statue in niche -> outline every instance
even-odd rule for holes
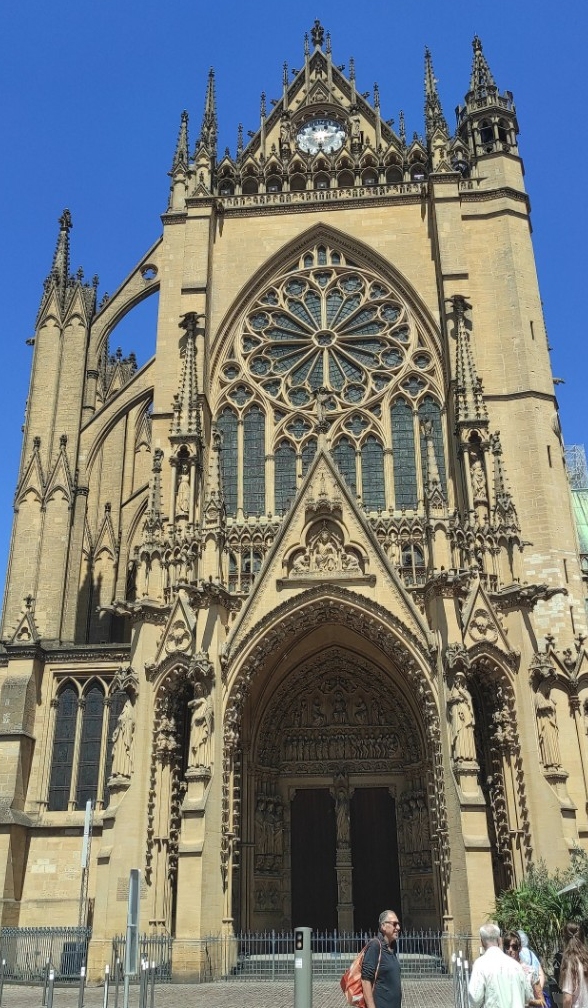
[[[349,797],[346,785],[344,783],[340,783],[337,788],[336,797],[336,834],[338,846],[349,846],[350,838],[350,825],[349,802]]]
[[[275,813],[274,818],[274,854],[279,858],[283,855],[283,850],[284,811],[281,801],[276,800],[274,804]]]
[[[178,747],[176,736],[176,723],[173,717],[163,714],[160,721],[159,727],[154,746],[156,754],[161,758],[175,751]]]
[[[130,778],[133,771],[135,721],[133,704],[128,697],[118,718],[112,737],[112,765],[111,776],[116,777]]]
[[[339,566],[339,554],[332,537],[327,529],[323,528],[314,542],[314,552],[315,568],[319,571],[330,572],[336,570]]]
[[[255,840],[256,852],[261,855],[267,854],[266,808],[265,798],[259,797],[257,800],[255,812]]]
[[[213,707],[210,694],[205,695],[201,684],[197,683],[194,688],[195,698],[187,704],[191,712],[190,741],[190,748],[188,764],[188,768],[210,768],[212,760],[212,745]]]
[[[320,698],[316,697],[313,702],[312,707],[312,725],[315,727],[320,727],[324,726],[326,722],[326,718],[323,712],[322,702]]]
[[[539,691],[535,697],[535,709],[538,729],[540,753],[542,762],[545,768],[561,768],[561,763],[559,745],[558,730],[555,705],[550,698],[550,692],[543,694]]]
[[[483,465],[480,457],[476,454],[472,459],[470,467],[473,496],[474,502],[481,501],[486,501],[487,495],[486,483]]]
[[[347,712],[345,699],[341,691],[337,691],[334,695],[332,713],[334,724],[347,724]]]
[[[290,118],[288,114],[283,114],[280,124],[279,143],[281,153],[282,152],[287,152],[291,149],[292,131]]]
[[[361,572],[361,565],[355,553],[351,552],[342,553],[341,561],[342,559],[342,567],[344,571],[352,572],[356,571]]]
[[[182,468],[177,492],[176,503],[176,509],[178,513],[185,514],[189,514],[190,502],[190,484],[187,465],[183,464]]]
[[[470,695],[467,689],[465,677],[462,672],[456,672],[453,685],[448,701],[448,708],[452,732],[451,749],[452,757],[455,764],[476,764],[476,754],[474,732],[475,719]]]
[[[310,556],[306,553],[302,553],[297,556],[292,566],[292,571],[295,573],[306,573],[310,568]]]
[[[368,709],[365,701],[363,697],[359,697],[355,705],[354,711],[355,721],[359,724],[366,724],[368,720]]]

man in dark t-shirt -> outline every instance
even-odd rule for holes
[[[402,995],[399,963],[396,952],[396,942],[400,929],[400,924],[396,911],[386,910],[381,913],[379,919],[379,935],[369,943],[364,956],[361,975],[362,985],[366,1008],[401,1008]]]

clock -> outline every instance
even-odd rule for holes
[[[345,129],[340,123],[333,119],[327,118],[317,118],[306,122],[297,132],[297,144],[300,150],[306,153],[315,154],[320,150],[329,153],[336,151],[341,147],[345,139]]]

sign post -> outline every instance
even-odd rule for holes
[[[138,971],[139,940],[138,939],[139,917],[140,883],[140,869],[131,869],[129,875],[129,886],[124,970],[124,989],[123,1004],[124,1008],[128,1008],[129,1000],[130,977],[136,975]]]
[[[312,954],[311,943],[312,929],[308,927],[295,928],[294,939],[294,1008],[312,1008]]]

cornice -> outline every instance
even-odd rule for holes
[[[7,665],[11,659],[24,659],[33,660],[37,659],[46,662],[54,662],[78,664],[94,664],[98,661],[112,663],[128,663],[130,652],[130,645],[115,644],[111,645],[78,645],[38,641],[33,644],[23,645],[4,643],[2,652],[0,656],[0,665]]]

